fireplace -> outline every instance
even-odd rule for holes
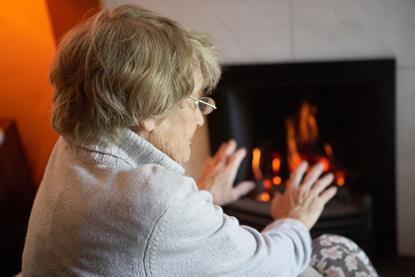
[[[383,256],[396,255],[395,160],[395,62],[392,58],[371,60],[242,65],[224,66],[222,78],[215,93],[218,110],[208,117],[209,132],[212,150],[216,151],[220,143],[230,138],[235,138],[239,145],[246,147],[249,152],[238,173],[237,180],[251,179],[256,181],[256,189],[248,196],[224,208],[227,213],[238,218],[242,224],[246,224],[260,230],[272,220],[269,214],[269,200],[275,192],[284,190],[284,182],[300,160],[308,160],[310,164],[321,162],[327,171],[335,174],[334,185],[338,186],[338,194],[326,207],[320,219],[311,232],[313,237],[326,232],[349,236],[370,253]]]

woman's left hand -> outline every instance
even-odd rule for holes
[[[209,157],[205,163],[201,178],[199,179],[198,184],[199,189],[203,190],[207,190],[211,192],[213,198],[213,202],[218,205],[223,205],[231,203],[235,201],[253,189],[255,185],[253,181],[245,181],[240,183],[234,187],[233,184],[239,167],[246,154],[246,150],[242,148],[237,149],[236,143],[233,139],[222,144],[219,149],[213,157]]]

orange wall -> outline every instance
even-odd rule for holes
[[[55,52],[55,41],[59,41],[65,32],[98,10],[100,5],[98,0],[72,0],[68,1],[56,0],[17,0],[15,1],[4,1],[0,6],[0,117],[12,118],[16,120],[26,156],[31,171],[33,184],[37,186],[40,182],[50,153],[58,136],[50,125],[50,115],[52,95],[52,88],[48,82],[49,69]]]
[[[14,1],[2,1],[0,8],[0,117],[15,118],[32,175],[33,184],[38,185],[40,181],[52,147],[57,136],[49,124],[52,89],[48,82],[48,72],[55,50],[53,33],[50,24],[46,3],[42,0],[33,0],[27,1],[18,0]]]
[[[99,0],[72,0],[68,1],[58,0],[46,0],[47,5],[52,24],[55,40],[59,42],[63,35],[70,29],[96,12],[100,10],[100,5]]]

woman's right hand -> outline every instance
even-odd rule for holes
[[[312,228],[320,216],[326,203],[338,192],[336,187],[327,188],[332,182],[334,178],[332,173],[327,174],[321,178],[320,177],[323,172],[323,166],[319,163],[309,171],[303,179],[303,177],[307,170],[308,166],[307,162],[302,162],[292,173],[286,184],[286,188],[284,194],[276,193],[272,201],[271,210],[271,214],[274,219],[289,218],[294,218],[301,221],[310,229]]]

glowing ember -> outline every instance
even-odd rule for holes
[[[268,202],[271,198],[270,194],[267,192],[262,192],[264,193],[259,193],[261,194],[257,195],[257,200],[263,202]]]
[[[343,171],[339,171],[335,172],[336,185],[337,184],[339,186],[343,186],[345,185],[346,173]]]
[[[324,171],[325,172],[330,170],[331,165],[329,159],[325,157],[320,157],[318,161],[319,163],[323,165]]]
[[[273,184],[275,185],[279,185],[283,182],[282,181],[281,177],[277,176],[276,176],[274,177],[273,178]]]
[[[268,179],[266,179],[263,181],[263,185],[266,190],[270,189],[272,185],[271,181]]]
[[[280,169],[281,165],[281,159],[278,157],[274,157],[272,161],[272,169],[274,173],[278,173]]]

